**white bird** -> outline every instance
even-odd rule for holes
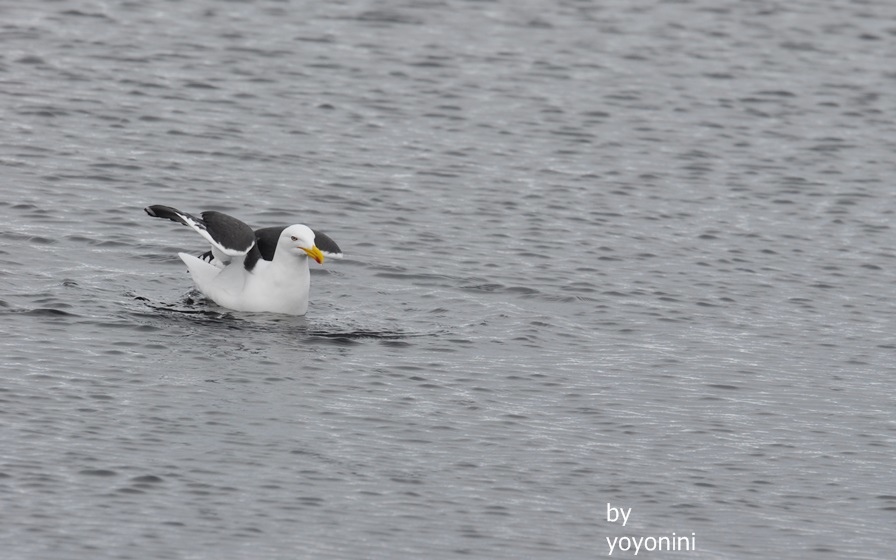
[[[266,227],[254,231],[247,224],[226,214],[213,211],[201,212],[201,219],[168,206],[154,205],[144,209],[152,217],[165,218],[189,226],[211,244],[211,250],[198,257],[184,253],[177,253],[187,266],[197,289],[217,304],[237,311],[282,313],[292,315],[303,315],[307,312],[310,287],[309,257],[322,264],[326,256],[341,258],[342,252],[336,243],[326,235],[300,224],[283,227]]]

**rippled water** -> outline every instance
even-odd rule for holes
[[[888,2],[588,2],[584,1],[82,2],[0,2],[0,88],[2,180],[0,454],[0,539],[7,558],[597,558],[609,554],[608,538],[694,535],[696,550],[638,556],[689,558],[883,558],[892,553],[896,520],[893,235],[896,130],[892,52],[896,5]],[[230,212],[256,227],[302,221],[333,236],[347,255],[313,270],[311,309],[303,319],[229,312],[196,297],[176,251],[204,252],[201,238],[181,227],[144,216],[148,203]],[[632,509],[625,527],[607,520],[607,505]]]

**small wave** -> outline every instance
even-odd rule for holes
[[[313,340],[343,344],[366,340],[377,340],[397,346],[405,345],[410,338],[432,336],[439,333],[425,333],[385,328],[347,327],[343,325],[309,325],[305,316],[296,317],[276,314],[263,314],[232,312],[197,299],[188,294],[174,304],[157,303],[143,296],[133,295],[134,300],[155,311],[154,316],[184,317],[201,324],[225,325],[230,328],[264,328],[272,330],[280,330],[284,328],[296,328],[298,332]]]
[[[310,337],[338,343],[349,343],[364,340],[372,340],[387,341],[393,343],[403,342],[403,345],[409,345],[405,339],[415,337],[425,336],[419,333],[410,333],[401,331],[379,330],[360,329],[352,330],[331,330],[311,328],[306,330],[306,334]]]
[[[78,315],[61,309],[45,307],[40,308],[24,309],[10,309],[6,312],[30,316],[45,317],[78,317]]]

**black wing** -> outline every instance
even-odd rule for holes
[[[212,250],[199,257],[211,263],[214,258],[226,264],[235,258],[244,258],[244,265],[247,270],[252,270],[261,256],[256,246],[255,234],[249,226],[241,221],[228,215],[214,211],[207,211],[202,213],[200,218],[168,206],[154,205],[145,208],[145,212],[152,217],[165,218],[182,224],[192,228],[211,244]]]
[[[341,258],[343,255],[342,251],[336,242],[322,232],[318,231],[314,231],[315,235],[315,245],[326,255],[335,258]]]
[[[245,256],[251,249],[255,243],[255,235],[251,228],[240,220],[219,212],[211,211],[203,212],[200,218],[168,206],[154,205],[145,208],[145,212],[152,217],[165,218],[182,224],[192,228],[224,255],[231,257]]]
[[[202,218],[211,237],[220,245],[229,250],[236,252],[248,252],[255,242],[255,235],[251,228],[243,222],[226,214],[214,211],[206,211],[201,214]]]

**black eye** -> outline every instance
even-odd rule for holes
[[[296,241],[299,239],[295,236],[291,236],[291,240],[295,242]]]

